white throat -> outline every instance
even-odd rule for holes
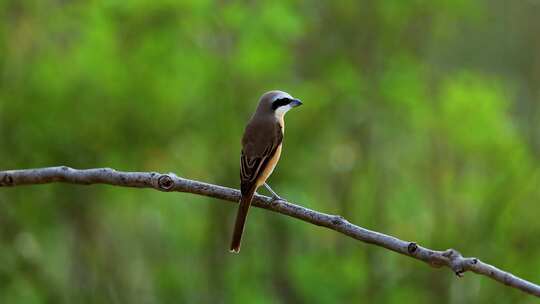
[[[284,115],[292,108],[290,105],[285,105],[280,107],[275,110],[275,115],[279,120],[283,120]]]

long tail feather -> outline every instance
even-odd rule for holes
[[[238,253],[240,250],[241,241],[245,223],[249,208],[251,204],[255,191],[255,189],[251,189],[247,193],[243,194],[240,201],[237,213],[230,249],[231,252]]]

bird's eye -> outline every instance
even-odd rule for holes
[[[291,101],[291,99],[287,98],[279,98],[281,99],[276,99],[272,104],[272,110],[275,110],[281,106],[288,105]]]

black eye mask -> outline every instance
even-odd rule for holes
[[[281,106],[288,105],[291,101],[291,99],[287,98],[282,98],[275,100],[272,104],[272,110],[274,110],[274,111]]]

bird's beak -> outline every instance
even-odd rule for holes
[[[303,104],[302,103],[299,99],[294,99],[290,104],[290,106],[294,108],[295,107],[297,107]]]

